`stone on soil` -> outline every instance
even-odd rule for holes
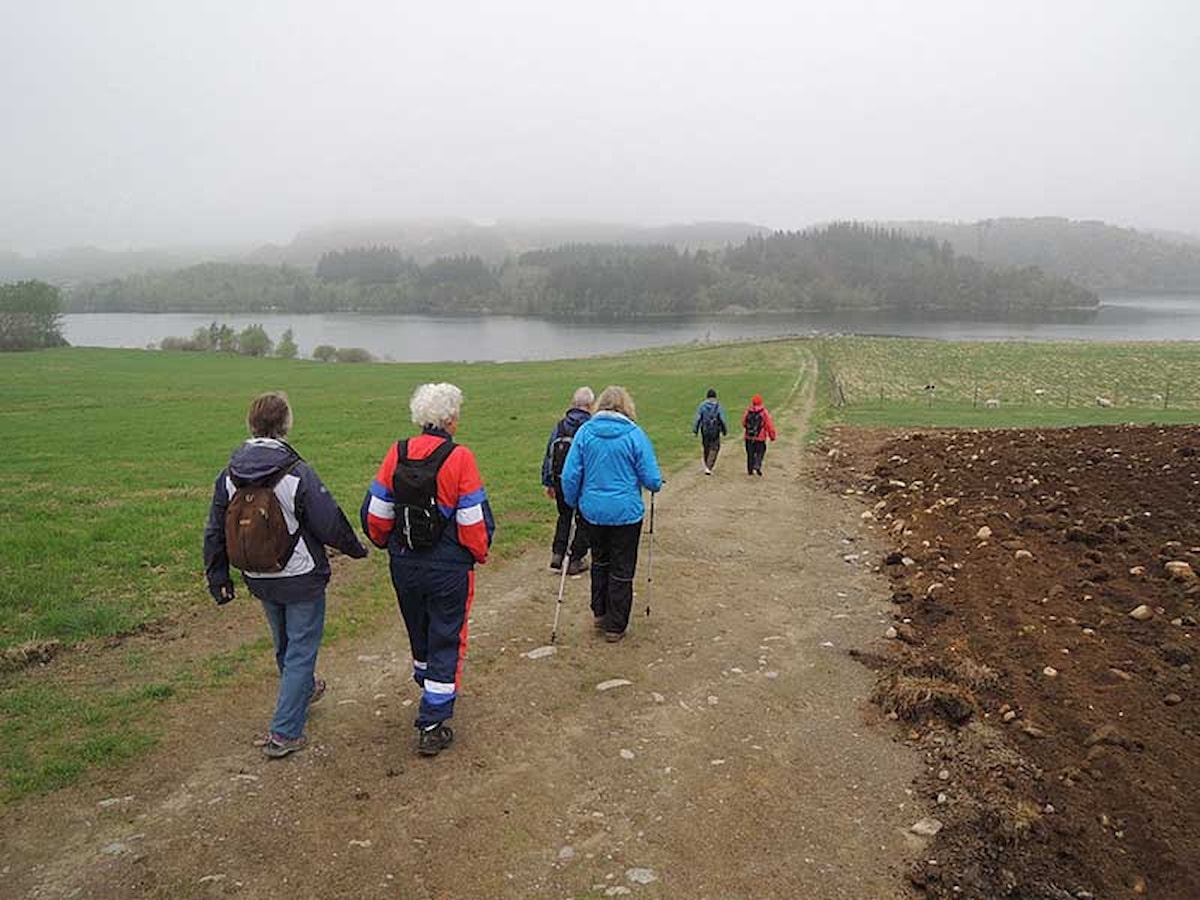
[[[619,687],[632,685],[632,682],[626,679],[618,678],[607,680],[596,685],[596,691],[603,692]]]
[[[657,875],[652,869],[639,867],[627,869],[625,874],[627,880],[634,884],[647,885],[657,880]]]
[[[1153,609],[1145,604],[1141,604],[1128,613],[1128,616],[1138,621],[1145,621],[1151,619],[1154,615]]]
[[[915,834],[923,836],[932,837],[942,830],[943,824],[941,821],[934,818],[926,818],[918,821],[911,826],[910,831]]]

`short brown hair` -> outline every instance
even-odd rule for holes
[[[282,392],[267,392],[254,399],[247,413],[247,425],[252,436],[281,439],[287,436],[293,424],[293,416],[286,394]]]

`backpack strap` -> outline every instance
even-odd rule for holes
[[[424,465],[431,463],[439,469],[445,460],[457,446],[451,438],[447,438],[431,453],[422,459],[412,459],[407,454],[408,439],[397,441],[397,463],[413,463]]]

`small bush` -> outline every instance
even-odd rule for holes
[[[338,362],[345,363],[358,363],[371,362],[374,358],[365,348],[355,348],[338,348],[335,352],[335,357]]]
[[[313,358],[323,362],[328,362],[333,360],[338,351],[334,346],[322,344],[315,347],[312,354]]]

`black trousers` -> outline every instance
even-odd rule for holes
[[[747,474],[753,474],[756,472],[761,473],[763,461],[766,451],[766,441],[756,441],[747,439],[745,442],[747,459]]]
[[[706,441],[703,442],[703,459],[705,467],[710,470],[714,469],[720,449],[720,439],[718,438],[710,442]]]
[[[591,610],[606,632],[623,633],[627,628],[632,608],[634,583],[642,521],[626,525],[606,526],[587,523],[592,553],[591,578]]]
[[[587,527],[578,512],[565,504],[557,490],[555,499],[558,511],[555,533],[552,545],[552,553],[567,555],[568,542],[570,539],[570,559],[575,560],[584,558],[589,550],[589,543]],[[574,537],[570,537],[572,518],[575,522]]]

